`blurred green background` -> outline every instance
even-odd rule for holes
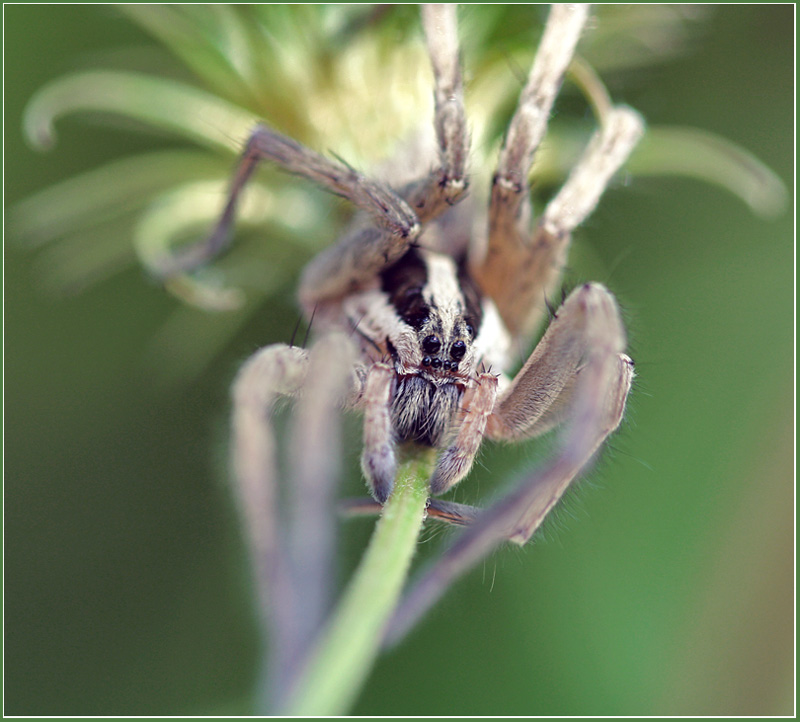
[[[720,189],[686,179],[648,178],[608,194],[582,234],[573,276],[605,281],[622,300],[638,375],[625,424],[597,465],[535,545],[501,550],[457,584],[406,642],[379,662],[354,712],[358,714],[510,714],[525,715],[792,714],[794,701],[793,284],[793,208],[770,221],[755,216],[742,202]],[[53,294],[43,277],[40,254],[17,246],[7,227],[5,250],[5,707],[6,714],[235,714],[248,711],[258,647],[238,530],[224,475],[228,386],[239,362],[261,344],[289,339],[295,320],[290,276],[200,373],[185,384],[159,384],[147,350],[179,305],[135,267],[79,294]],[[716,6],[700,28],[702,37],[681,56],[633,75],[611,91],[654,123],[709,129],[744,146],[779,174],[793,199],[793,5]],[[47,80],[154,42],[110,6],[5,6],[5,200],[8,207],[39,189],[114,158],[175,145],[174,140],[78,117],[59,123],[59,145],[48,155],[29,150],[20,131],[23,106]],[[488,449],[461,498],[472,502],[496,479],[510,478],[534,458],[535,446]],[[353,565],[372,524],[356,520],[343,525],[344,570]],[[357,422],[353,422],[348,490],[361,494],[357,468]],[[426,531],[423,557],[433,553],[445,534]]]

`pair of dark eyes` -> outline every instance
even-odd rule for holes
[[[428,335],[422,342],[422,347],[426,354],[435,354],[441,349],[441,342],[436,335]],[[451,358],[457,361],[462,359],[466,353],[466,343],[462,340],[457,340],[451,345],[450,352]]]

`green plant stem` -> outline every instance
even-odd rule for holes
[[[379,651],[384,626],[396,605],[414,553],[418,536],[425,514],[430,466],[425,460],[417,458],[404,463],[398,472],[395,489],[385,506],[367,550],[361,562],[299,680],[283,713],[289,715],[329,716],[346,714],[365,680]]]

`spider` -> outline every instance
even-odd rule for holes
[[[430,515],[458,524],[468,524],[477,517],[474,508],[435,499],[463,479],[469,472],[483,439],[515,441],[534,437],[569,419],[576,430],[567,438],[566,462],[556,469],[551,500],[524,500],[506,537],[522,544],[529,539],[544,513],[621,420],[633,376],[633,362],[624,353],[625,335],[615,298],[598,282],[579,286],[564,300],[532,354],[513,379],[506,376],[512,347],[529,345],[548,299],[560,283],[573,229],[586,218],[643,133],[641,117],[626,106],[610,106],[579,162],[534,224],[528,177],[554,101],[589,13],[586,5],[557,5],[552,8],[531,70],[505,136],[492,182],[487,217],[475,213],[471,203],[461,203],[468,190],[469,136],[464,108],[455,5],[422,5],[421,16],[434,79],[436,152],[425,160],[428,169],[412,182],[394,185],[363,175],[338,159],[329,159],[262,124],[249,136],[217,228],[184,266],[217,252],[228,242],[239,195],[256,166],[264,160],[346,199],[359,211],[346,234],[305,266],[299,286],[299,304],[317,332],[338,338],[315,363],[312,351],[280,344],[259,349],[242,367],[234,384],[234,462],[243,487],[257,486],[264,446],[272,443],[267,415],[276,395],[297,395],[334,356],[350,359],[345,405],[364,412],[364,438],[361,466],[375,505],[383,504],[393,491],[400,447],[413,445],[431,448],[438,454],[430,480]],[[587,372],[590,359],[599,359],[601,373]]]

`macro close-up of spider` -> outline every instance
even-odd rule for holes
[[[554,101],[589,13],[587,6],[556,6],[551,16],[509,129],[493,179],[488,214],[470,215],[476,204],[461,204],[469,187],[469,137],[458,56],[455,6],[425,6],[421,9],[435,81],[435,126],[439,153],[417,159],[426,174],[399,188],[365,176],[341,162],[330,160],[261,125],[250,136],[220,225],[207,244],[215,250],[229,234],[237,198],[258,161],[268,160],[345,198],[362,212],[345,236],[304,268],[298,297],[307,318],[319,333],[337,331],[356,340],[357,354],[347,403],[365,413],[362,469],[375,500],[385,503],[392,490],[397,469],[396,446],[407,441],[441,450],[429,485],[434,496],[444,493],[468,474],[483,437],[506,441],[536,437],[568,417],[578,402],[579,373],[590,357],[606,367],[581,392],[592,400],[589,425],[568,455],[575,460],[549,492],[555,499],[620,420],[633,375],[631,359],[624,355],[625,334],[613,296],[599,284],[586,284],[569,295],[537,348],[512,381],[505,376],[513,349],[530,347],[530,335],[560,283],[573,229],[585,219],[644,131],[639,115],[625,107],[610,107],[579,164],[536,222],[531,219],[528,177]],[[260,351],[245,366],[236,384],[237,465],[249,473],[248,427],[264,415],[264,398],[297,390],[307,373],[308,355],[301,349],[278,345]],[[528,541],[546,510],[531,504],[507,530],[509,539]],[[465,522],[455,506],[448,506],[448,515]]]
[[[5,712],[17,715],[516,715],[783,714],[790,707],[789,506],[788,324],[792,124],[790,6],[439,5],[235,5],[7,6],[6,239]]]
[[[588,6],[554,5],[504,142],[492,181],[488,213],[472,216],[477,204],[462,204],[469,187],[469,129],[464,110],[455,5],[423,5],[422,16],[434,80],[436,152],[416,157],[423,174],[402,185],[368,178],[341,161],[330,160],[261,124],[249,136],[220,222],[204,246],[195,246],[171,262],[174,270],[184,271],[218,251],[229,237],[239,195],[259,162],[267,160],[350,201],[360,212],[343,238],[312,260],[302,273],[298,300],[315,334],[338,334],[339,344],[326,343],[323,357],[312,365],[307,350],[279,344],[262,349],[243,365],[233,388],[233,464],[265,608],[283,594],[298,599],[319,594],[310,583],[292,586],[291,580],[308,576],[327,557],[326,542],[317,538],[318,552],[304,538],[299,557],[274,537],[294,535],[270,508],[275,474],[268,416],[276,395],[305,393],[309,415],[322,417],[311,426],[328,427],[324,403],[304,387],[309,375],[342,382],[341,360],[356,359],[349,373],[346,405],[363,411],[362,470],[375,501],[386,503],[395,487],[399,456],[424,446],[439,451],[427,488],[437,497],[467,476],[484,438],[507,441],[534,437],[575,416],[558,461],[485,512],[451,502],[427,501],[427,514],[471,527],[466,545],[485,551],[450,555],[447,580],[470,567],[501,538],[526,543],[573,479],[621,420],[633,377],[633,362],[624,352],[625,334],[614,297],[600,284],[586,283],[567,296],[532,355],[512,380],[505,376],[512,348],[526,348],[544,308],[560,284],[573,229],[585,219],[644,132],[642,119],[628,107],[605,107],[601,126],[565,183],[534,223],[527,180],[555,99],[588,16]],[[278,678],[289,676],[292,665],[302,667],[303,641],[284,640],[287,650],[272,660]],[[306,444],[291,466],[316,471],[326,466],[329,444]],[[293,604],[268,625],[277,631],[292,627],[299,610]],[[326,613],[312,603],[301,626],[321,624]],[[294,492],[323,497],[316,475]],[[400,625],[409,627],[408,614],[400,609]]]

